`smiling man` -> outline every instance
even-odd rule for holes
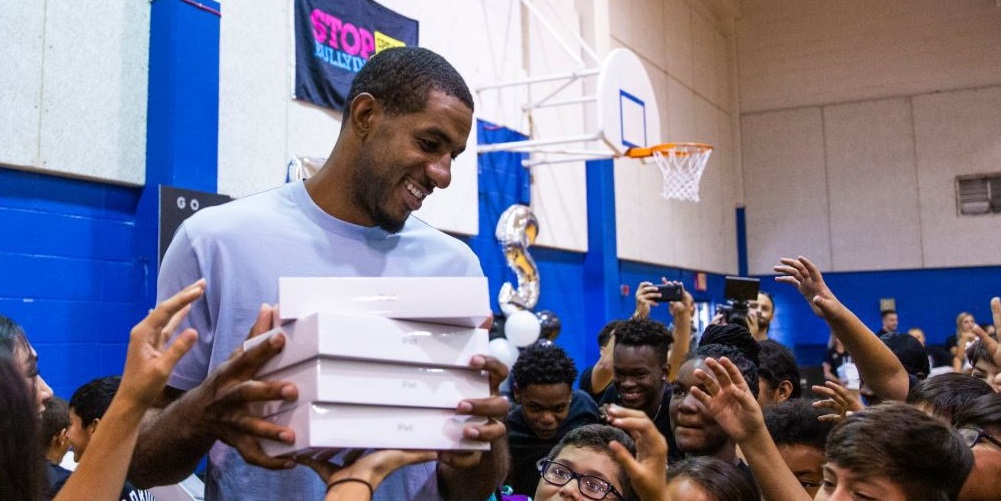
[[[581,426],[599,423],[597,406],[589,396],[580,390],[573,391],[571,386],[577,375],[576,366],[563,349],[553,344],[536,343],[530,346],[521,353],[512,370],[513,395],[517,404],[508,415],[507,423],[511,460],[511,466],[507,482],[517,494],[531,495],[535,490],[539,480],[537,464],[569,432]]]
[[[669,445],[668,453],[670,461],[683,458],[675,445],[668,408],[671,397],[671,385],[667,383],[669,368],[667,357],[673,337],[663,324],[654,320],[635,318],[621,322],[615,332],[616,342],[613,352],[613,384],[602,397],[601,405],[616,404],[627,408],[641,410],[653,421],[656,427],[667,440]]]
[[[174,370],[159,406],[146,419],[129,478],[142,485],[172,484],[188,475],[209,451],[206,499],[322,499],[326,486],[308,468],[295,468],[292,459],[267,457],[257,442],[262,439],[292,442],[293,430],[270,423],[251,411],[253,401],[296,400],[298,391],[291,383],[255,381],[252,377],[260,366],[283,347],[281,336],[246,352],[237,351],[249,331],[266,331],[275,312],[260,305],[277,303],[279,277],[450,277],[483,276],[477,257],[466,244],[432,227],[412,215],[435,190],[450,186],[452,161],[464,151],[473,122],[473,98],[461,75],[441,56],[424,48],[408,47],[382,50],[359,71],[352,84],[338,137],[321,171],[305,182],[294,182],[217,207],[200,210],[180,226],[164,257],[158,279],[158,296],[161,301],[203,276],[207,281],[204,298],[194,303],[183,325],[198,330],[198,342]],[[490,372],[492,397],[460,401],[455,411],[484,418],[463,428],[465,438],[490,443],[491,451],[480,454],[441,453],[437,462],[404,467],[390,475],[374,493],[374,500],[438,499],[484,499],[502,482],[508,465],[506,431],[502,421],[510,408],[496,389],[508,370],[490,356],[473,356],[470,367]]]

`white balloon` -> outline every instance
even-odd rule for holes
[[[541,329],[541,325],[536,315],[529,311],[525,310],[521,310],[507,317],[504,328],[505,330],[505,337],[516,346],[521,347],[527,346],[535,342],[539,337]]]
[[[517,360],[519,353],[518,349],[509,340],[502,338],[496,338],[489,341],[489,345],[488,347],[490,354],[501,362],[510,369]]]

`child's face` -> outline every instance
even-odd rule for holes
[[[873,475],[842,468],[832,463],[828,463],[823,466],[824,478],[821,488],[815,495],[815,501],[860,500],[906,501],[906,496],[901,486],[893,482],[887,477],[879,475]]]

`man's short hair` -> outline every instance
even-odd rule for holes
[[[588,424],[572,429],[550,451],[546,458],[552,460],[556,458],[565,447],[570,446],[590,449],[604,454],[613,458],[609,444],[612,440],[622,444],[635,458],[636,450],[635,443],[627,433],[620,429],[609,425],[597,424]],[[625,491],[621,493],[627,500],[636,498],[633,494],[630,481],[624,469],[620,467],[619,483]]]
[[[512,368],[512,382],[515,388],[523,390],[530,385],[536,384],[543,385],[565,383],[572,386],[578,374],[574,361],[568,356],[564,350],[555,344],[536,343],[529,346],[522,351]]]
[[[789,381],[792,387],[790,398],[795,399],[801,397],[801,384],[799,372],[795,357],[789,349],[774,340],[768,339],[759,342],[760,348],[758,370],[759,379],[765,379],[772,387],[776,387],[783,381]]]
[[[634,347],[649,346],[654,348],[658,354],[663,357],[665,362],[673,337],[663,323],[647,318],[631,318],[620,323],[615,330],[616,345]]]
[[[881,319],[884,319],[891,314],[897,314],[897,311],[893,309],[889,309],[881,311]]]
[[[432,91],[439,91],[460,101],[470,109],[474,109],[473,99],[468,87],[458,71],[440,55],[428,49],[419,47],[398,47],[380,51],[370,59],[355,76],[346,99],[343,122],[347,123],[350,113],[351,104],[358,95],[364,93],[371,94],[389,114],[397,115],[421,112],[425,107]]]
[[[92,380],[77,389],[72,396],[69,402],[69,406],[77,416],[79,416],[84,427],[88,426],[96,420],[103,417],[120,385],[121,376],[107,376]]]
[[[53,437],[69,427],[70,423],[69,412],[69,407],[67,401],[54,395],[47,403],[41,418],[41,439],[43,448],[48,448]]]
[[[905,402],[917,406],[927,406],[931,411],[932,415],[955,425],[955,418],[958,411],[964,408],[981,396],[995,393],[990,385],[983,380],[960,373],[946,373],[920,381],[911,390]]]
[[[886,333],[879,337],[882,341],[895,355],[904,367],[907,373],[923,380],[930,373],[930,365],[927,352],[922,344],[917,340],[908,334],[892,333]]]
[[[687,478],[709,493],[711,499],[734,501],[760,501],[761,496],[756,485],[750,476],[741,471],[735,464],[729,463],[712,456],[691,456],[681,461],[671,464],[667,471],[667,477],[668,483],[677,478]]]
[[[795,398],[769,406],[763,409],[765,424],[774,442],[778,445],[804,445],[824,451],[827,439],[834,426],[832,422],[818,420],[820,416],[827,414],[826,410],[815,408],[810,400],[799,398]]]
[[[898,402],[887,402],[852,414],[833,429],[828,439],[826,453],[828,462],[861,475],[883,477],[899,487],[904,493],[906,499],[939,500],[955,500],[973,465],[973,455],[953,428],[909,405]]]
[[[955,417],[956,427],[971,426],[975,426],[980,428],[989,427],[1001,427],[1001,393],[992,393],[978,397],[956,412]]]
[[[611,339],[617,327],[624,321],[620,320],[613,320],[605,325],[598,334],[597,339],[598,344],[600,348],[604,348],[608,343]]]

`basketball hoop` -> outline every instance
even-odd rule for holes
[[[698,202],[700,180],[709,157],[714,148],[710,145],[701,143],[664,143],[647,148],[639,147],[634,147],[627,150],[624,155],[630,158],[653,159],[660,169],[663,178],[662,195],[665,199]]]

